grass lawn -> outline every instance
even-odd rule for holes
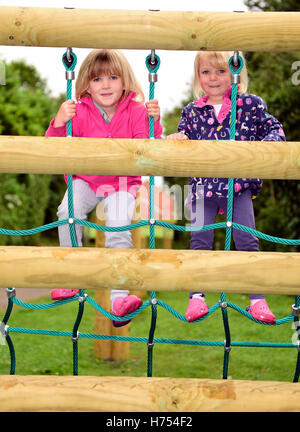
[[[16,354],[16,374],[21,375],[37,374],[68,375],[73,374],[72,359],[72,342],[70,337],[60,336],[46,336],[22,334],[11,332],[10,335],[14,345]],[[153,352],[153,377],[190,377],[220,379],[222,375],[224,351],[223,347],[177,345],[156,343]],[[296,364],[297,348],[278,348],[232,347],[229,358],[229,376],[235,379],[292,381]],[[79,343],[79,375],[106,376],[147,376],[147,344],[135,342],[130,344],[130,358],[124,361],[115,362],[96,359],[93,354],[94,340],[80,338]],[[216,341],[225,341],[221,310],[219,309],[207,319],[195,324],[180,321],[159,305],[155,338],[165,338]],[[71,331],[77,315],[78,303],[74,302],[53,309],[40,311],[25,309],[14,305],[14,309],[8,322],[8,326],[28,328]],[[266,326],[255,323],[231,308],[228,308],[229,321],[232,341],[273,342],[291,343],[295,331],[292,322],[275,326]],[[278,319],[289,315],[294,300],[293,296],[274,296],[267,297],[270,307]],[[148,336],[151,318],[151,311],[149,307],[131,321],[130,336]],[[165,302],[184,315],[188,300],[188,293],[162,292],[157,294],[157,298]],[[93,333],[95,309],[86,302],[84,313],[79,332]],[[0,344],[0,374],[9,374],[10,366],[10,359],[8,347]],[[248,295],[228,294],[225,299],[245,308],[248,304]],[[207,294],[207,301],[210,307],[219,301],[219,294]],[[44,297],[33,303],[48,303],[51,299]],[[1,321],[5,311],[1,311]],[[93,292],[87,293],[93,298]]]

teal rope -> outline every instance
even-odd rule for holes
[[[9,348],[10,358],[11,360],[10,375],[14,375],[15,374],[16,366],[16,359],[14,347],[13,343],[10,337],[10,335],[7,335],[6,340],[7,343]]]
[[[141,343],[145,343],[149,340],[147,337],[117,336],[85,333],[78,332],[78,337],[80,338],[101,340],[124,341]],[[183,345],[206,346],[224,347],[224,341],[214,341],[192,340],[184,340],[160,338],[154,338],[154,343],[172,344]],[[14,333],[52,336],[69,337],[73,336],[71,331],[46,330],[42,329],[35,329],[23,328],[9,327],[9,332]],[[240,347],[275,348],[296,348],[299,346],[295,343],[261,342],[244,342],[234,341],[231,346]]]
[[[288,239],[272,236],[240,224],[233,222],[232,224],[232,228],[244,231],[252,234],[264,240],[289,246],[293,246],[300,245],[300,239]],[[142,220],[136,223],[120,227],[109,227],[103,226],[84,220],[74,218],[74,223],[79,225],[86,226],[93,229],[106,232],[125,231],[145,226],[151,226],[149,220]],[[164,228],[176,230],[176,231],[189,232],[213,230],[222,228],[226,228],[226,222],[221,222],[200,227],[182,226],[162,221],[156,220],[154,225],[159,226]],[[69,223],[67,218],[35,228],[26,230],[14,230],[0,229],[0,234],[9,235],[18,235],[22,236],[35,234],[41,232]]]
[[[149,221],[147,220],[142,220],[136,223],[119,227],[111,227],[103,226],[93,223],[92,222],[80,219],[74,219],[75,224],[86,226],[100,231],[109,232],[119,232],[123,231],[132,230],[136,228],[138,228],[149,225]]]
[[[113,314],[107,311],[93,299],[87,296],[86,301],[94,308],[99,312],[109,319],[113,319],[117,318],[121,321],[125,321],[129,319],[132,319],[138,315],[148,307],[151,305],[149,300],[145,301],[137,310],[123,317],[117,317]],[[227,302],[227,307],[231,308],[235,310],[247,318],[259,324],[267,326],[272,326],[285,324],[292,321],[294,319],[293,315],[290,315],[281,319],[277,320],[275,324],[264,323],[260,321],[255,320],[246,310],[231,302]],[[157,298],[157,305],[162,307],[176,318],[182,321],[188,323],[185,317],[163,301]],[[220,307],[220,303],[216,303],[209,308],[208,314],[196,321],[190,324],[192,325],[196,323],[204,320],[217,311]],[[40,309],[37,307],[42,305],[36,305],[36,308],[32,307],[35,306],[25,302],[21,302],[16,298],[12,301],[16,304],[26,308],[40,310],[46,310],[47,308]],[[73,336],[74,334],[73,332],[65,334]]]
[[[74,326],[73,332],[68,331],[48,330],[8,327],[8,333],[19,333],[39,335],[64,336],[73,337],[76,335]],[[224,342],[218,341],[205,341],[181,340],[162,338],[153,338],[151,343],[160,343],[190,345],[224,347]],[[92,299],[86,295],[86,300],[91,306],[110,319],[128,320],[134,317],[140,313],[152,303],[148,300],[136,311],[124,317],[118,317],[106,311]],[[78,338],[83,338],[107,340],[114,340],[149,343],[149,338],[100,335],[95,335],[87,333],[81,333],[76,330]],[[231,347],[258,347],[291,348],[298,348],[298,344],[273,342],[237,342],[231,342]],[[22,302],[14,296],[9,303],[11,309],[11,302],[30,309],[38,309],[45,310],[50,308],[45,305],[33,305],[29,303]],[[158,299],[156,304],[163,307],[174,316],[182,321],[187,322],[184,316],[176,311],[166,303]],[[233,303],[228,302],[226,307],[231,307],[251,320],[263,325],[270,325],[272,324],[263,323],[254,319],[248,312]],[[13,346],[9,334],[6,339],[10,350],[11,358],[11,374],[15,374],[15,356]],[[209,309],[209,314],[190,324],[194,324],[205,319],[220,308],[220,304],[218,302]],[[62,304],[77,300],[79,296],[77,295],[73,298],[64,300],[50,304],[52,308],[55,306],[59,307]],[[283,324],[291,321],[295,318],[291,315],[276,321],[275,325]],[[76,357],[73,366],[74,375],[78,373],[76,366],[78,361],[77,354],[77,350],[73,348],[73,358]],[[298,377],[299,367],[295,373],[294,381],[298,381]],[[297,296],[295,306],[298,306],[300,296]],[[8,320],[8,313],[6,315]]]
[[[123,317],[119,317],[107,311],[93,299],[85,294],[87,302],[100,313],[109,319],[113,320],[124,321],[132,319],[138,315],[148,307],[152,305],[150,300],[145,301],[137,310]],[[74,297],[46,304],[33,304],[24,302],[15,297],[12,299],[13,303],[21,307],[36,310],[45,310],[60,306],[78,300],[79,295],[77,293]],[[292,315],[276,320],[275,324],[264,323],[253,318],[251,314],[244,309],[231,302],[227,302],[227,306],[235,310],[247,318],[261,325],[271,326],[284,324],[294,320]],[[162,307],[176,318],[184,322],[188,323],[185,317],[163,301],[157,298],[157,305]],[[216,311],[221,306],[217,303],[210,307],[208,314],[207,314],[198,320],[189,324],[195,324],[206,319]]]
[[[151,54],[146,57],[146,61],[145,61],[149,74],[156,74],[160,66],[160,60],[159,56],[155,54],[155,61],[156,65],[152,67],[151,62]],[[149,136],[150,138],[154,138],[154,118],[151,116],[149,116]],[[149,86],[149,100],[150,100],[154,99],[155,87],[155,83],[150,81]]]
[[[136,223],[120,227],[110,227],[102,226],[92,222],[75,218],[74,219],[74,224],[85,226],[100,231],[108,232],[125,231],[145,226],[151,226],[149,220],[142,220]],[[252,234],[262,239],[267,241],[285,245],[291,245],[293,246],[300,245],[300,239],[288,239],[272,236],[240,224],[233,222],[232,224],[232,228],[242,230]],[[213,230],[222,228],[226,228],[226,222],[221,222],[213,224],[205,225],[201,227],[182,226],[162,221],[156,220],[154,225],[178,231],[187,232],[202,231]],[[34,234],[58,227],[69,223],[68,219],[63,219],[36,228],[24,230],[11,230],[0,228],[0,234],[7,235],[22,236]]]
[[[50,229],[56,228],[61,225],[63,225],[67,223],[67,219],[64,220],[56,221],[42,226],[30,229],[24,230],[11,230],[0,228],[0,234],[17,236],[18,235],[22,236],[35,234],[38,233],[49,230]]]
[[[2,323],[6,325],[11,314],[13,307],[14,301],[13,303],[13,298],[9,297],[11,298],[8,298],[8,304],[4,317],[2,321]],[[12,289],[8,288],[7,291],[11,290]]]
[[[84,310],[84,300],[85,302],[84,290],[80,290],[78,298],[79,302],[79,307],[78,312],[75,323],[73,329],[72,335],[73,351],[73,375],[78,375],[78,329],[81,322]]]
[[[68,175],[67,178],[68,202],[68,213],[70,219],[74,218],[73,193],[72,180],[72,175]],[[72,58],[73,56],[73,61],[71,65],[68,65],[67,60],[67,53],[65,53],[62,58],[62,62],[67,72],[68,71],[74,71],[75,67],[77,63],[77,58],[75,54],[71,53]],[[69,225],[71,239],[73,247],[77,247],[77,243],[75,230],[75,226],[72,222]],[[67,78],[66,100],[72,99],[72,80]],[[72,137],[72,120],[69,120],[66,125],[67,135],[68,137]]]
[[[148,343],[148,349],[147,376],[152,377],[153,352],[154,342],[153,343],[156,325],[157,317],[157,303],[155,291],[151,291],[150,295],[151,301],[151,323],[149,332]],[[150,249],[155,249],[155,224],[153,223],[155,219],[155,199],[154,195],[155,185],[155,181],[153,176],[150,176],[149,181],[149,218],[150,222],[149,235],[149,245]],[[153,59],[150,54],[146,58],[146,64],[149,74],[156,74],[160,66],[160,58],[155,54]],[[149,138],[155,138],[154,122],[154,118],[151,116],[149,116]],[[150,81],[149,86],[149,100],[154,99],[155,86],[154,82]],[[151,60],[154,60],[156,64],[154,67],[151,64]]]
[[[80,332],[78,334],[79,339],[80,338],[101,340],[124,341],[142,343],[149,342],[147,337],[118,336],[95,334]],[[153,338],[154,343],[172,344],[183,345],[206,346],[224,347],[224,341],[214,341],[192,340],[184,340],[160,338]],[[56,336],[65,337],[71,337],[73,333],[70,331],[46,330],[42,329],[35,329],[23,328],[9,327],[9,331],[12,333],[16,333],[38,335]],[[245,342],[233,341],[231,346],[240,347],[275,348],[296,348],[299,346],[295,343],[261,342]]]
[[[74,216],[73,188],[73,175],[67,175],[68,205],[69,227],[72,247],[78,247],[76,236]],[[78,337],[77,339],[78,330],[82,317],[84,309],[84,302],[79,303],[79,307],[76,319],[74,324],[72,336],[73,350],[73,375],[78,375]],[[77,56],[73,53],[70,54],[73,59],[71,66],[67,63],[67,53],[64,53],[62,60],[63,64],[65,67],[66,71],[74,71],[75,67],[77,63]],[[67,79],[66,99],[69,100],[72,98],[72,79]],[[67,124],[67,136],[72,138],[72,120],[69,120]],[[84,295],[84,291],[80,289],[80,296],[83,297]]]
[[[14,296],[13,302],[18,306],[34,310],[43,310],[50,309],[61,306],[65,304],[73,302],[78,299],[79,295],[77,293],[75,296],[68,298],[45,304],[33,304],[25,302],[15,297]]]
[[[132,319],[145,309],[146,307],[150,305],[149,301],[144,302],[138,309],[131,313],[125,316],[121,317],[115,315],[107,311],[103,308],[93,299],[87,296],[86,301],[98,311],[106,317],[112,320],[123,321],[128,321],[126,320]]]
[[[7,334],[5,338],[8,345],[10,356],[10,373],[11,375],[15,374],[16,362],[15,352],[13,343],[11,338],[9,334]],[[13,299],[14,298],[10,297],[8,299],[8,303],[6,311],[3,319],[2,322],[3,325],[6,325],[9,318],[11,314],[13,307]],[[12,291],[12,289],[8,287],[7,292]]]
[[[238,84],[232,84],[231,101],[231,108],[230,131],[230,139],[235,141],[236,123],[236,104],[237,100]],[[231,177],[228,181],[228,193],[227,216],[227,221],[232,223],[233,209],[233,192],[234,182]],[[240,61],[240,66],[235,72],[233,69],[231,63],[233,60],[232,56],[229,60],[229,68],[233,76],[234,75],[239,75],[243,67],[244,63],[242,57],[238,56],[238,60]],[[232,226],[227,226],[226,231],[225,250],[230,250],[230,246],[232,230]]]
[[[232,235],[233,206],[233,195],[234,181],[231,177],[228,180],[228,189],[227,212],[226,234],[225,239],[225,250],[230,250],[231,239]],[[223,323],[225,334],[224,353],[223,368],[223,379],[227,379],[228,375],[229,355],[231,347],[231,339],[230,332],[227,309],[227,305],[226,307],[222,307],[222,315]],[[232,84],[231,99],[231,107],[230,130],[230,139],[235,141],[236,123],[236,109],[237,93],[238,87],[236,83]],[[233,60],[233,56],[229,60],[229,67],[231,71],[232,75],[239,75],[243,67],[243,59],[239,56],[238,58],[240,62],[240,66],[235,72],[230,65]],[[226,297],[225,293],[221,293],[220,300],[222,305],[226,305]]]

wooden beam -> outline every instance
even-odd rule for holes
[[[76,174],[129,175],[175,176],[180,177],[198,176],[213,177],[293,179],[300,179],[300,142],[276,142],[214,141],[191,140],[187,141],[138,139],[62,138],[11,136],[0,136],[0,173]]]
[[[41,411],[70,412],[78,411],[95,412],[106,412],[108,419],[116,418],[118,412],[249,412],[300,412],[300,383],[260,381],[216,380],[189,378],[156,378],[77,376],[2,376],[0,378],[0,412],[37,412]]]
[[[0,37],[0,45],[63,47],[68,46],[86,48],[155,49],[172,50],[222,50],[269,51],[298,51],[300,42],[300,14],[296,12],[247,12],[243,13],[227,12],[197,12],[163,11],[105,10],[48,8],[12,7],[1,6],[0,11],[1,20]]]
[[[28,247],[2,246],[0,250],[0,286],[5,287],[28,288],[44,288],[111,289],[115,289],[170,291],[193,291],[278,294],[300,294],[300,253],[221,251],[176,250],[122,249],[78,248],[48,247]]]

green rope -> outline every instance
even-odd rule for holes
[[[69,218],[71,221],[74,217],[73,194],[72,179],[72,175],[68,175],[67,178],[68,202],[68,212]],[[62,58],[62,62],[67,72],[73,72],[77,63],[77,58],[74,53],[70,53],[71,58],[71,62],[68,62],[68,54],[69,53],[65,52]],[[69,223],[70,235],[73,247],[77,247],[77,243],[74,223]],[[66,100],[72,99],[72,79],[67,79]],[[68,120],[66,127],[67,133],[67,137],[72,137],[72,120]]]
[[[125,321],[129,319],[132,319],[138,315],[148,307],[151,306],[151,300],[146,301],[135,311],[123,317],[118,317],[110,312],[107,311],[93,299],[86,294],[85,294],[87,302],[100,313],[109,319],[113,320],[117,319],[120,321]],[[45,310],[78,300],[79,295],[78,294],[73,297],[48,304],[33,304],[24,302],[14,297],[12,301],[18,306],[34,310]],[[247,318],[261,325],[272,326],[284,324],[293,320],[293,314],[275,321],[275,324],[264,323],[253,318],[251,314],[244,309],[232,302],[226,302],[227,306],[235,310]],[[157,298],[157,305],[162,307],[176,318],[186,323],[188,323],[184,315],[179,313],[165,302]],[[209,311],[207,315],[189,324],[195,324],[206,319],[221,307],[219,302],[209,308]]]
[[[10,316],[13,308],[13,295],[15,295],[15,289],[13,288],[7,288],[8,299],[8,303],[6,311],[3,319],[1,324],[1,328],[5,327]],[[15,374],[16,360],[14,346],[9,334],[8,333],[8,326],[7,328],[7,334],[5,335],[5,339],[8,345],[10,356],[11,363],[10,372],[11,375]]]
[[[75,323],[74,323],[72,335],[73,351],[73,375],[76,376],[78,375],[78,329],[81,322],[84,310],[84,300],[85,302],[84,290],[80,290],[79,297],[78,296],[79,303],[79,307],[78,312]]]
[[[84,333],[79,332],[77,337],[84,339],[120,341],[124,341],[140,343],[148,343],[148,337],[119,336]],[[215,341],[193,340],[165,339],[167,338],[154,338],[153,341],[155,343],[198,346],[207,346],[224,347],[224,341]],[[45,330],[41,329],[34,329],[10,327],[9,330],[12,333],[52,336],[57,337],[72,337],[72,331]],[[247,348],[251,347],[264,348],[296,348],[299,346],[295,343],[261,342],[246,342],[232,341],[232,347],[243,347]]]
[[[226,307],[222,307],[222,313],[223,323],[225,334],[224,352],[223,369],[223,379],[227,379],[228,375],[229,358],[229,354],[231,349],[231,340],[226,301],[226,297],[225,293],[221,293],[220,297],[220,301],[222,305],[226,305]],[[233,178],[228,178],[228,188],[227,211],[226,233],[225,240],[225,250],[230,250],[231,239],[232,235],[233,206],[233,194],[234,182]],[[231,93],[231,106],[230,129],[230,139],[235,141],[236,125],[236,107],[238,86],[237,83],[233,83]],[[233,55],[229,60],[229,67],[233,76],[235,75],[239,75],[243,67],[243,62],[242,58],[238,55],[238,59],[240,62],[240,67],[235,70],[234,71],[232,67]]]
[[[8,334],[6,338],[10,351],[11,359],[11,374],[15,373],[15,356],[13,346],[10,338],[9,333],[18,333],[40,335],[62,336],[106,340],[116,340],[123,341],[149,343],[149,338],[102,335],[97,335],[86,333],[81,333],[76,330],[74,325],[73,332],[69,331],[48,330],[8,327]],[[207,341],[179,340],[163,338],[152,338],[152,344],[157,343],[205,346],[224,347],[224,342],[218,341]],[[145,301],[139,309],[128,315],[123,317],[118,317],[105,310],[92,299],[85,294],[87,302],[98,311],[110,319],[118,318],[120,320],[132,319],[140,313],[147,307],[151,305],[149,300]],[[262,347],[285,348],[298,348],[298,344],[294,343],[264,342],[242,342],[232,341],[230,347]],[[49,309],[48,305],[35,305],[20,301],[16,296],[9,300],[8,305],[11,311],[11,303],[13,303],[26,308],[44,310]],[[157,299],[157,305],[164,308],[176,318],[187,323],[186,318],[163,301]],[[249,319],[261,325],[273,325],[255,320],[248,312],[231,302],[227,302],[227,307],[234,309]],[[221,307],[219,302],[214,305],[209,309],[209,313],[200,319],[190,324],[195,324],[206,319]],[[59,301],[54,303],[50,303],[51,307],[60,306],[65,303],[78,300],[79,294],[72,298]],[[78,375],[78,370],[76,366],[78,362],[77,351],[73,345],[73,373]],[[295,318],[291,315],[276,321],[275,325],[281,325],[290,322]],[[299,375],[299,367],[296,369],[294,381],[298,381]],[[74,341],[77,348],[78,339]],[[6,315],[7,321],[9,314],[7,311]]]
[[[142,220],[136,223],[120,227],[110,227],[102,226],[92,222],[75,218],[74,219],[74,224],[85,226],[99,231],[108,232],[125,231],[146,226],[151,226],[149,220]],[[232,224],[232,228],[244,231],[254,235],[264,240],[284,245],[295,246],[300,245],[300,239],[288,239],[272,236],[240,224],[233,222]],[[11,230],[0,228],[0,234],[6,235],[21,236],[30,235],[49,230],[69,223],[68,219],[63,219],[36,228],[25,230]],[[182,226],[162,221],[156,220],[155,225],[165,228],[185,232],[189,232],[213,230],[222,228],[226,228],[226,222],[221,222],[213,224],[205,225],[201,227]]]
[[[140,343],[144,343],[148,342],[148,337],[119,336],[85,333],[78,331],[78,338],[100,340],[124,341]],[[214,341],[192,340],[184,340],[160,338],[153,338],[154,343],[201,346],[207,346],[224,347],[224,341]],[[13,333],[54,336],[63,337],[72,337],[72,331],[45,330],[41,329],[34,329],[10,327],[9,332]],[[232,346],[239,347],[276,348],[296,348],[299,346],[295,343],[261,342],[245,342],[233,341]]]
[[[154,336],[157,318],[157,303],[155,291],[150,291],[151,305],[151,321],[148,339],[148,351],[147,374],[148,378],[152,376]],[[149,233],[149,248],[154,250],[155,246],[155,199],[154,195],[155,185],[155,181],[154,176],[150,176],[149,181],[149,220],[150,224]],[[149,100],[154,99],[155,85],[155,79],[151,78],[156,77],[157,72],[160,66],[160,58],[153,52],[146,57],[146,64],[149,74]],[[149,138],[155,138],[154,121],[153,117],[149,115]]]
[[[231,107],[230,130],[230,140],[235,140],[236,126],[236,108],[238,87],[237,83],[232,83],[231,102]],[[233,193],[234,181],[231,177],[228,181],[228,192],[227,215],[227,222],[232,223],[233,211]],[[234,70],[232,66],[233,56],[229,60],[229,68],[233,76],[235,75],[239,75],[243,67],[244,63],[242,57],[238,55],[238,58],[240,65],[238,69]],[[232,227],[229,223],[226,229],[225,250],[230,250],[230,246],[232,230]]]
[[[73,188],[73,176],[68,174],[67,179],[68,201],[68,213],[69,219],[68,219],[71,241],[72,247],[78,247],[76,236],[74,216]],[[81,321],[84,309],[84,301],[79,302],[79,306],[77,316],[73,328],[72,336],[73,350],[73,375],[78,375],[78,339],[77,335],[79,326]],[[73,72],[77,63],[77,58],[75,54],[67,51],[63,56],[62,61],[65,68],[67,72]],[[69,74],[71,76],[67,75],[67,81],[66,100],[72,99],[72,82],[74,78],[73,74]],[[68,120],[66,128],[67,128],[67,137],[72,137],[73,134],[72,129],[72,120]],[[79,299],[84,299],[84,291],[80,289],[80,295]],[[68,54],[70,55],[70,59],[68,59]]]

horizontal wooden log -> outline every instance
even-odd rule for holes
[[[247,12],[243,13],[227,12],[140,11],[128,10],[106,10],[46,8],[12,7],[2,6],[0,10],[1,21],[0,36],[0,45],[64,47],[68,46],[86,48],[155,49],[170,50],[235,50],[258,51],[298,51],[300,42],[300,14],[296,12]]]
[[[222,251],[125,249],[77,248],[49,247],[26,247],[2,246],[0,250],[0,287],[33,288],[116,289],[168,291],[193,291],[247,293],[284,294],[300,294],[300,253],[294,253]]]
[[[115,422],[106,425],[116,427],[122,425],[116,423],[119,412],[231,412],[300,412],[300,401],[299,397],[300,383],[260,381],[216,380],[188,378],[156,378],[77,376],[0,376],[0,412],[7,412],[68,412],[107,412],[107,421],[111,420]],[[180,426],[187,426],[183,422]]]
[[[205,141],[191,140],[187,141],[171,140],[88,138],[58,138],[14,136],[0,136],[0,173],[86,174],[119,175],[169,176],[186,177],[193,176],[247,178],[290,179],[300,179],[300,142],[290,142],[214,141]]]

